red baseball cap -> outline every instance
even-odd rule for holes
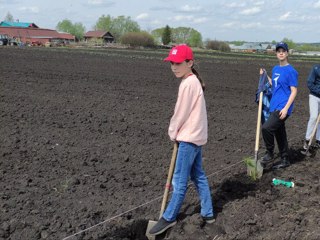
[[[185,44],[181,44],[174,47],[170,50],[168,57],[163,60],[177,63],[180,63],[186,60],[193,60],[193,53],[191,48]]]

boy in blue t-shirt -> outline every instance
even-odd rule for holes
[[[276,54],[280,64],[276,66],[272,69],[272,79],[268,77],[269,81],[272,86],[272,97],[270,103],[270,115],[267,121],[262,125],[262,135],[267,149],[266,154],[262,159],[262,163],[266,163],[270,161],[274,158],[274,138],[277,140],[281,161],[273,166],[273,169],[277,169],[286,167],[290,165],[290,162],[288,158],[288,145],[285,124],[286,119],[291,115],[294,105],[294,100],[297,94],[298,78],[298,73],[288,62],[288,47],[286,43],[281,42],[276,45]]]

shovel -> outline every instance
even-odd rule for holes
[[[311,146],[312,142],[318,127],[320,120],[320,113],[319,113],[316,123],[312,132],[311,137],[309,140],[309,142],[306,150],[305,151],[301,151],[302,154],[309,156],[312,155],[309,152],[309,150]]]
[[[258,115],[257,120],[256,138],[255,145],[255,158],[253,159],[251,158],[247,159],[247,174],[255,180],[256,179],[260,179],[262,176],[263,172],[263,168],[260,161],[258,159],[259,142],[260,138],[261,118],[262,110],[263,92],[261,91],[259,95]]]
[[[171,184],[173,174],[175,166],[176,159],[178,148],[178,144],[179,143],[175,142],[169,169],[169,171],[165,187],[165,189],[161,206],[160,214],[159,219],[161,218],[165,209]],[[155,237],[157,236],[151,235],[149,233],[149,231],[156,225],[157,221],[149,220],[146,232],[146,237],[150,240],[155,240]]]

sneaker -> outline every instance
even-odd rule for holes
[[[275,155],[271,152],[267,151],[265,155],[263,157],[261,161],[263,163],[269,162],[269,161],[273,160],[274,156]]]
[[[215,222],[215,217],[213,216],[209,217],[202,217],[203,221],[208,224],[211,224]]]
[[[320,140],[316,140],[314,147],[316,148],[320,148]]]
[[[305,140],[304,142],[303,149],[306,150],[308,149],[309,140]]]
[[[164,232],[168,229],[173,226],[178,222],[176,221],[174,221],[170,222],[166,220],[162,217],[161,217],[154,227],[149,231],[149,234],[152,235],[158,235]]]
[[[281,157],[281,162],[278,163],[272,166],[272,169],[276,170],[278,169],[285,168],[289,166],[290,166],[290,162],[287,157],[283,157],[282,159]]]

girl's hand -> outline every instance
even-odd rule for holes
[[[282,120],[286,118],[288,111],[288,110],[284,108],[284,109],[281,110],[279,114],[280,119]]]

